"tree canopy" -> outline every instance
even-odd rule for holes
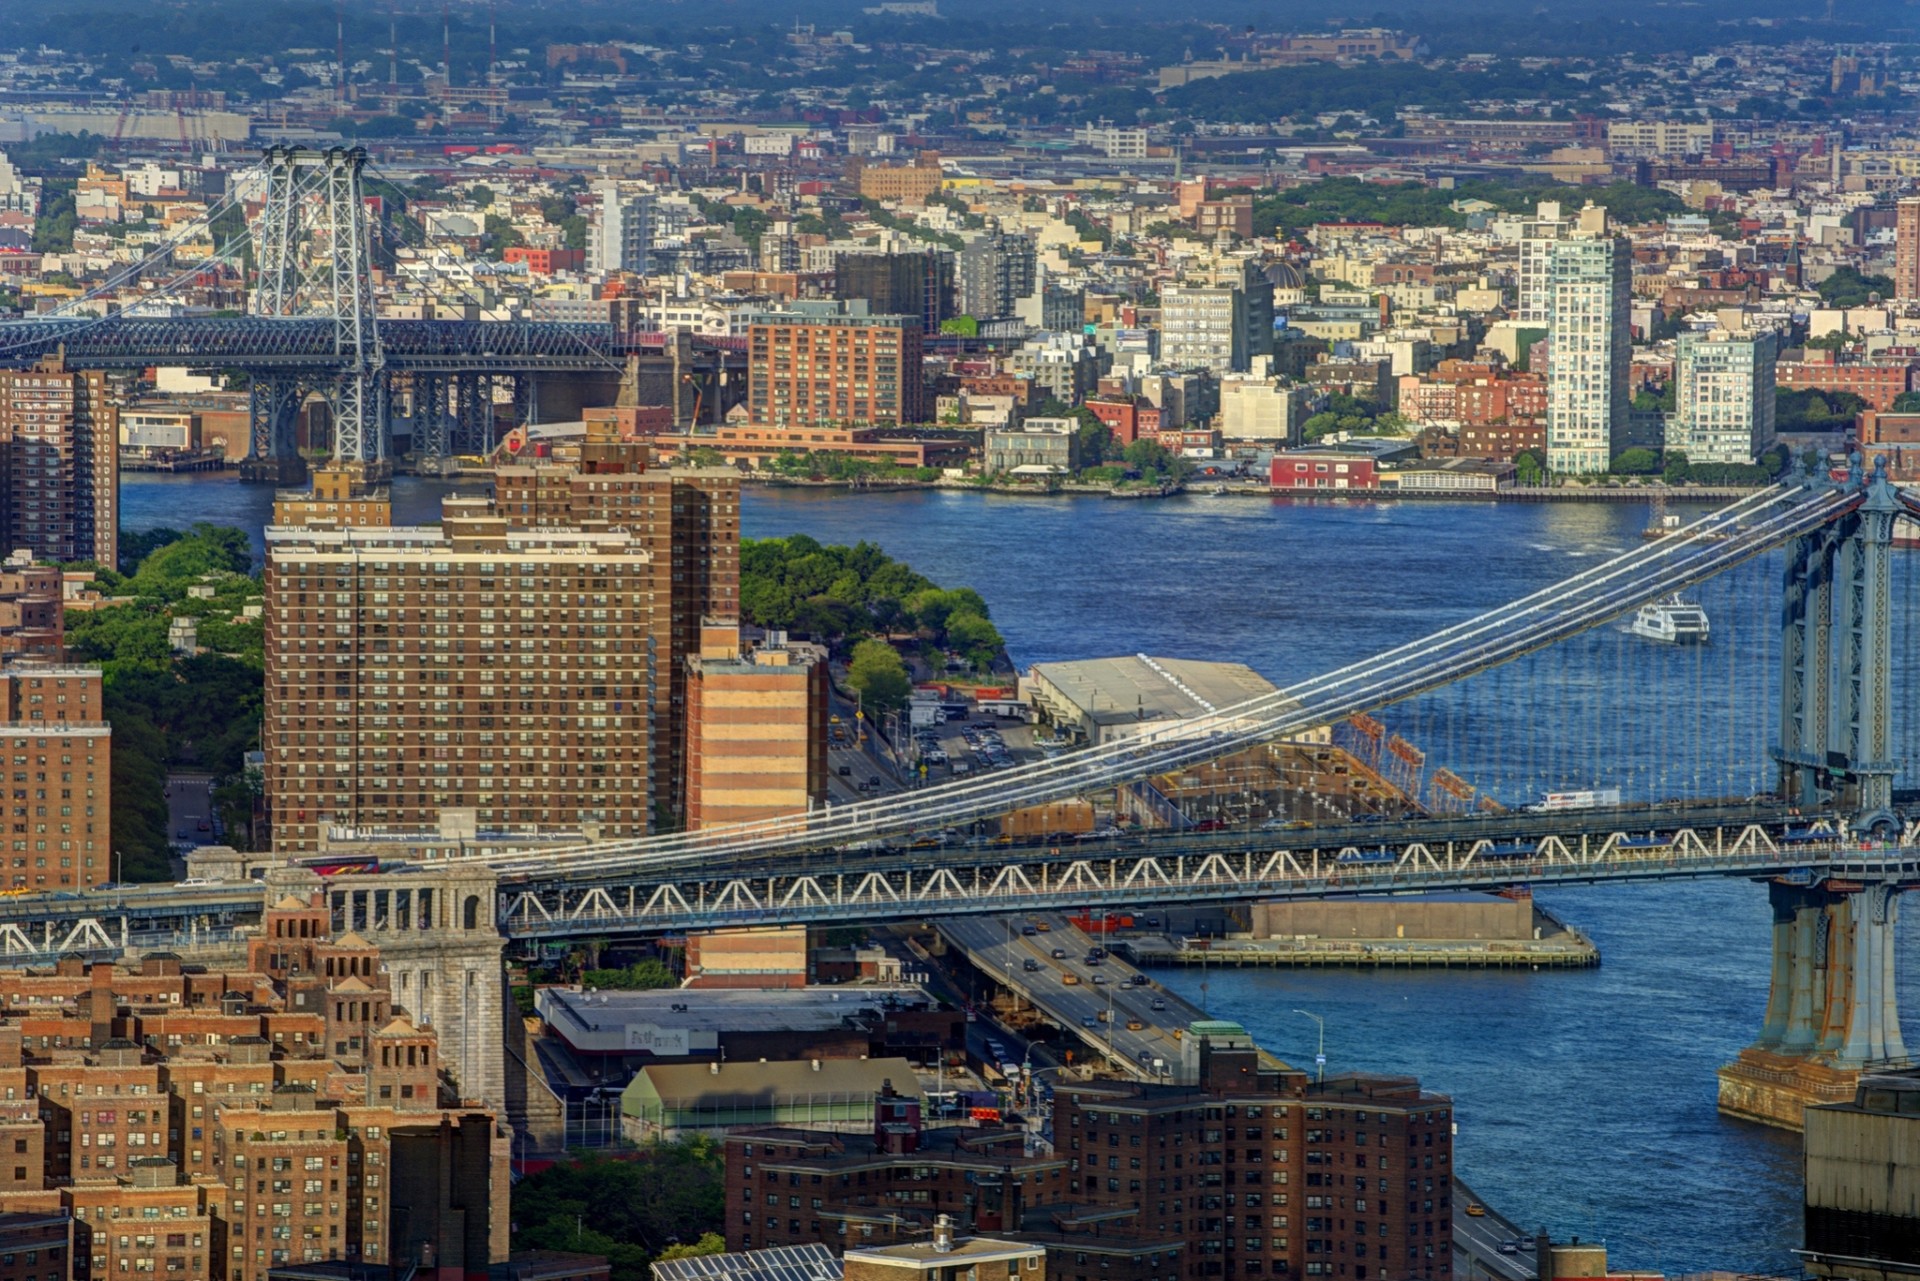
[[[721,1150],[710,1138],[698,1137],[680,1142],[658,1144],[631,1158],[589,1154],[529,1176],[514,1187],[512,1207],[515,1249],[546,1249],[605,1255],[612,1265],[612,1281],[649,1281],[648,1264],[674,1250],[705,1253],[712,1227],[723,1221],[725,1206]]]

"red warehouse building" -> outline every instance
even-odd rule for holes
[[[1375,460],[1364,456],[1333,451],[1302,451],[1277,455],[1272,461],[1270,481],[1272,488],[1279,491],[1356,490],[1377,490],[1380,484]]]

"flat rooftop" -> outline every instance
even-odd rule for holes
[[[1038,664],[1032,669],[1035,679],[1043,681],[1093,723],[1103,725],[1184,720],[1223,710],[1241,702],[1276,692],[1277,687],[1244,664],[1134,655],[1121,657]]]
[[[578,991],[556,988],[542,989],[546,1000],[560,1003],[575,1019],[587,1026],[640,1022],[715,1033],[739,1031],[807,1031],[836,1026],[862,1009],[931,1008],[932,1000],[920,987],[838,985],[783,989],[664,989],[648,991]]]

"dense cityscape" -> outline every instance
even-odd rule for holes
[[[1920,1084],[1897,995],[1920,970],[1897,910],[1920,876],[1920,435],[1920,21],[1892,2],[1652,4],[1630,13],[1502,3],[1337,14],[1304,5],[969,7],[943,0],[637,6],[624,0],[190,0],[154,11],[80,0],[0,11],[0,743],[12,774],[0,887],[0,1281],[998,1281],[1653,1281],[1659,1277],[1920,1278]]]

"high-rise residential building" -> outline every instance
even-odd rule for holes
[[[643,274],[649,270],[649,256],[654,240],[654,196],[623,192],[618,182],[607,181],[595,185],[598,204],[590,222],[587,249],[587,268],[590,273],[601,274],[623,271]]]
[[[978,237],[968,242],[958,254],[957,272],[960,313],[982,319],[1006,317],[1014,314],[1017,301],[1033,293],[1036,276],[1036,246],[1032,237],[997,233]]]
[[[919,423],[928,419],[922,364],[922,333],[918,316],[873,313],[863,301],[827,303],[801,301],[780,311],[757,314],[749,328],[749,415],[754,424],[783,428],[801,428],[819,425],[868,425]]]
[[[1584,209],[1572,234],[1551,246],[1548,271],[1550,294],[1547,465],[1551,471],[1573,474],[1604,473],[1624,444],[1629,406],[1631,257],[1628,240],[1607,232],[1604,209]]]
[[[955,258],[951,251],[940,249],[907,252],[840,254],[835,260],[834,298],[840,302],[863,302],[870,314],[917,317],[923,334],[938,334],[943,322],[954,315]]]
[[[62,355],[56,353],[23,370],[0,370],[0,532],[5,550],[27,549],[38,559],[60,561],[90,560],[114,568],[117,555],[118,421],[103,371],[68,371]]]
[[[783,633],[771,633],[762,644],[743,649],[737,618],[706,619],[699,650],[686,659],[686,827],[690,830],[804,813],[827,798],[828,683],[826,651],[817,646],[789,642]]]
[[[32,781],[16,785],[9,805],[3,883],[9,889],[55,890],[85,888],[114,880],[111,828],[110,728],[104,717],[101,673],[99,668],[58,664],[25,663],[0,669],[0,752],[11,760],[13,772]]]
[[[483,500],[448,500],[440,527],[274,527],[267,530],[265,751],[266,784],[278,852],[312,852],[327,830],[435,829],[444,810],[471,811],[482,832],[518,832],[579,828],[612,837],[647,833],[655,794],[650,725],[659,670],[653,653],[658,567],[638,536],[626,527],[517,529]]]
[[[1254,357],[1272,353],[1273,286],[1252,258],[1235,258],[1189,275],[1161,292],[1161,364],[1174,369],[1205,368],[1217,374],[1247,372]]]
[[[515,526],[542,528],[603,524],[627,528],[652,561],[651,616],[647,638],[654,664],[652,756],[657,807],[676,817],[685,811],[688,718],[686,657],[700,652],[702,621],[714,617],[739,616],[740,474],[732,468],[652,467],[645,443],[619,437],[615,422],[590,420],[583,445],[553,458],[505,465],[495,471],[495,511]]]
[[[1775,380],[1776,340],[1771,333],[1730,333],[1721,329],[1708,334],[1684,333],[1678,338],[1675,368],[1675,408],[1666,432],[1666,447],[1683,452],[1690,462],[1750,463],[1773,445],[1775,434]]]
[[[1552,245],[1564,237],[1567,227],[1558,202],[1538,202],[1534,217],[1521,223],[1516,295],[1516,318],[1521,324],[1546,326],[1550,318],[1549,268]]]
[[[1896,300],[1908,300],[1920,298],[1920,197],[1908,197],[1897,201],[1895,225],[1896,238],[1895,249],[1894,296]]]

